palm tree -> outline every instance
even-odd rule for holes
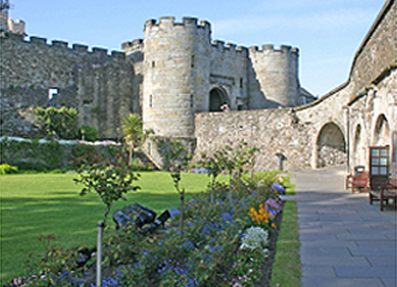
[[[129,115],[122,120],[122,130],[124,134],[124,139],[127,144],[130,148],[129,155],[129,165],[131,165],[133,152],[135,147],[140,147],[144,143],[146,139],[150,134],[154,134],[154,130],[143,130],[143,126],[142,121],[139,115],[134,113],[130,113]]]
[[[143,127],[141,119],[139,115],[134,113],[130,113],[129,115],[122,120],[122,130],[124,134],[124,139],[127,144],[130,148],[129,153],[129,165],[131,165],[133,152],[135,146],[139,146],[141,143],[143,132]]]

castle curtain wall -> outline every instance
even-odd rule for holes
[[[397,24],[396,20],[397,10],[396,1],[390,0],[385,3],[383,8],[357,52],[354,59],[349,78],[347,82],[316,101],[294,109],[298,123],[296,128],[290,122],[290,109],[250,111],[237,113],[220,113],[200,114],[196,116],[197,158],[201,152],[213,153],[216,149],[225,145],[228,140],[235,141],[244,140],[260,149],[256,170],[277,169],[279,164],[276,152],[281,152],[287,158],[284,163],[284,169],[306,169],[319,167],[319,160],[321,167],[341,164],[345,161],[320,161],[326,156],[319,153],[319,147],[318,136],[325,126],[331,124],[337,126],[340,131],[339,137],[344,139],[345,147],[338,147],[346,154],[348,166],[350,173],[355,165],[364,165],[368,167],[368,146],[387,143],[391,144],[392,133],[397,131]],[[379,127],[379,118],[383,119],[383,126]],[[381,132],[382,141],[377,140]]]
[[[25,119],[18,114],[18,108],[32,106],[63,105],[76,108],[80,111],[79,125],[89,125],[97,127],[102,138],[117,138],[116,128],[119,124],[121,118],[129,112],[139,112],[139,107],[133,106],[132,99],[136,97],[131,84],[134,77],[134,72],[131,65],[125,61],[124,53],[114,52],[109,56],[107,50],[94,47],[90,53],[87,46],[74,44],[71,49],[66,42],[52,41],[51,45],[43,38],[32,37],[27,41],[20,35],[10,33],[0,38],[0,42],[2,53],[0,64],[1,80],[1,102],[2,112],[1,131],[3,135],[12,136],[34,136],[35,130]],[[59,92],[50,103],[48,93],[50,88],[54,88]],[[101,117],[101,125],[96,119]]]

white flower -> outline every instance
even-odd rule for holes
[[[260,227],[251,227],[246,230],[245,229],[244,235],[242,239],[242,243],[240,247],[240,249],[262,250],[267,254],[269,249],[265,248],[268,246],[269,240],[269,232]]]

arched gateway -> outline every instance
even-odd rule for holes
[[[215,88],[214,88],[210,91],[209,100],[209,111],[212,112],[221,111],[220,106],[221,106],[223,102],[227,102],[230,108],[230,103],[229,98],[226,91],[224,89],[217,87]]]

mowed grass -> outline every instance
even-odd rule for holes
[[[301,266],[299,248],[300,250],[299,231],[299,227],[297,221],[297,203],[294,201],[286,201],[283,210],[283,215],[277,242],[275,259],[273,263],[271,282],[271,287],[297,287],[301,286]]]
[[[37,254],[44,251],[44,246],[37,238],[41,235],[54,234],[56,238],[54,245],[65,247],[79,246],[83,245],[96,246],[96,223],[103,218],[104,206],[98,195],[94,193],[83,196],[78,195],[83,185],[76,185],[73,179],[79,176],[75,174],[22,174],[20,175],[4,175],[0,176],[1,224],[1,272],[0,276],[1,286],[7,283],[13,278],[25,275],[26,263],[29,254]],[[135,183],[142,188],[137,192],[131,192],[127,194],[128,201],[121,200],[116,202],[111,212],[126,205],[137,202],[153,209],[157,212],[161,212],[172,206],[177,207],[179,203],[179,195],[174,188],[169,174],[160,172],[141,172],[141,178]],[[186,188],[188,198],[199,192],[203,191],[207,185],[209,180],[208,176],[203,174],[182,174],[181,186]],[[110,215],[108,219],[108,225],[114,226]]]

